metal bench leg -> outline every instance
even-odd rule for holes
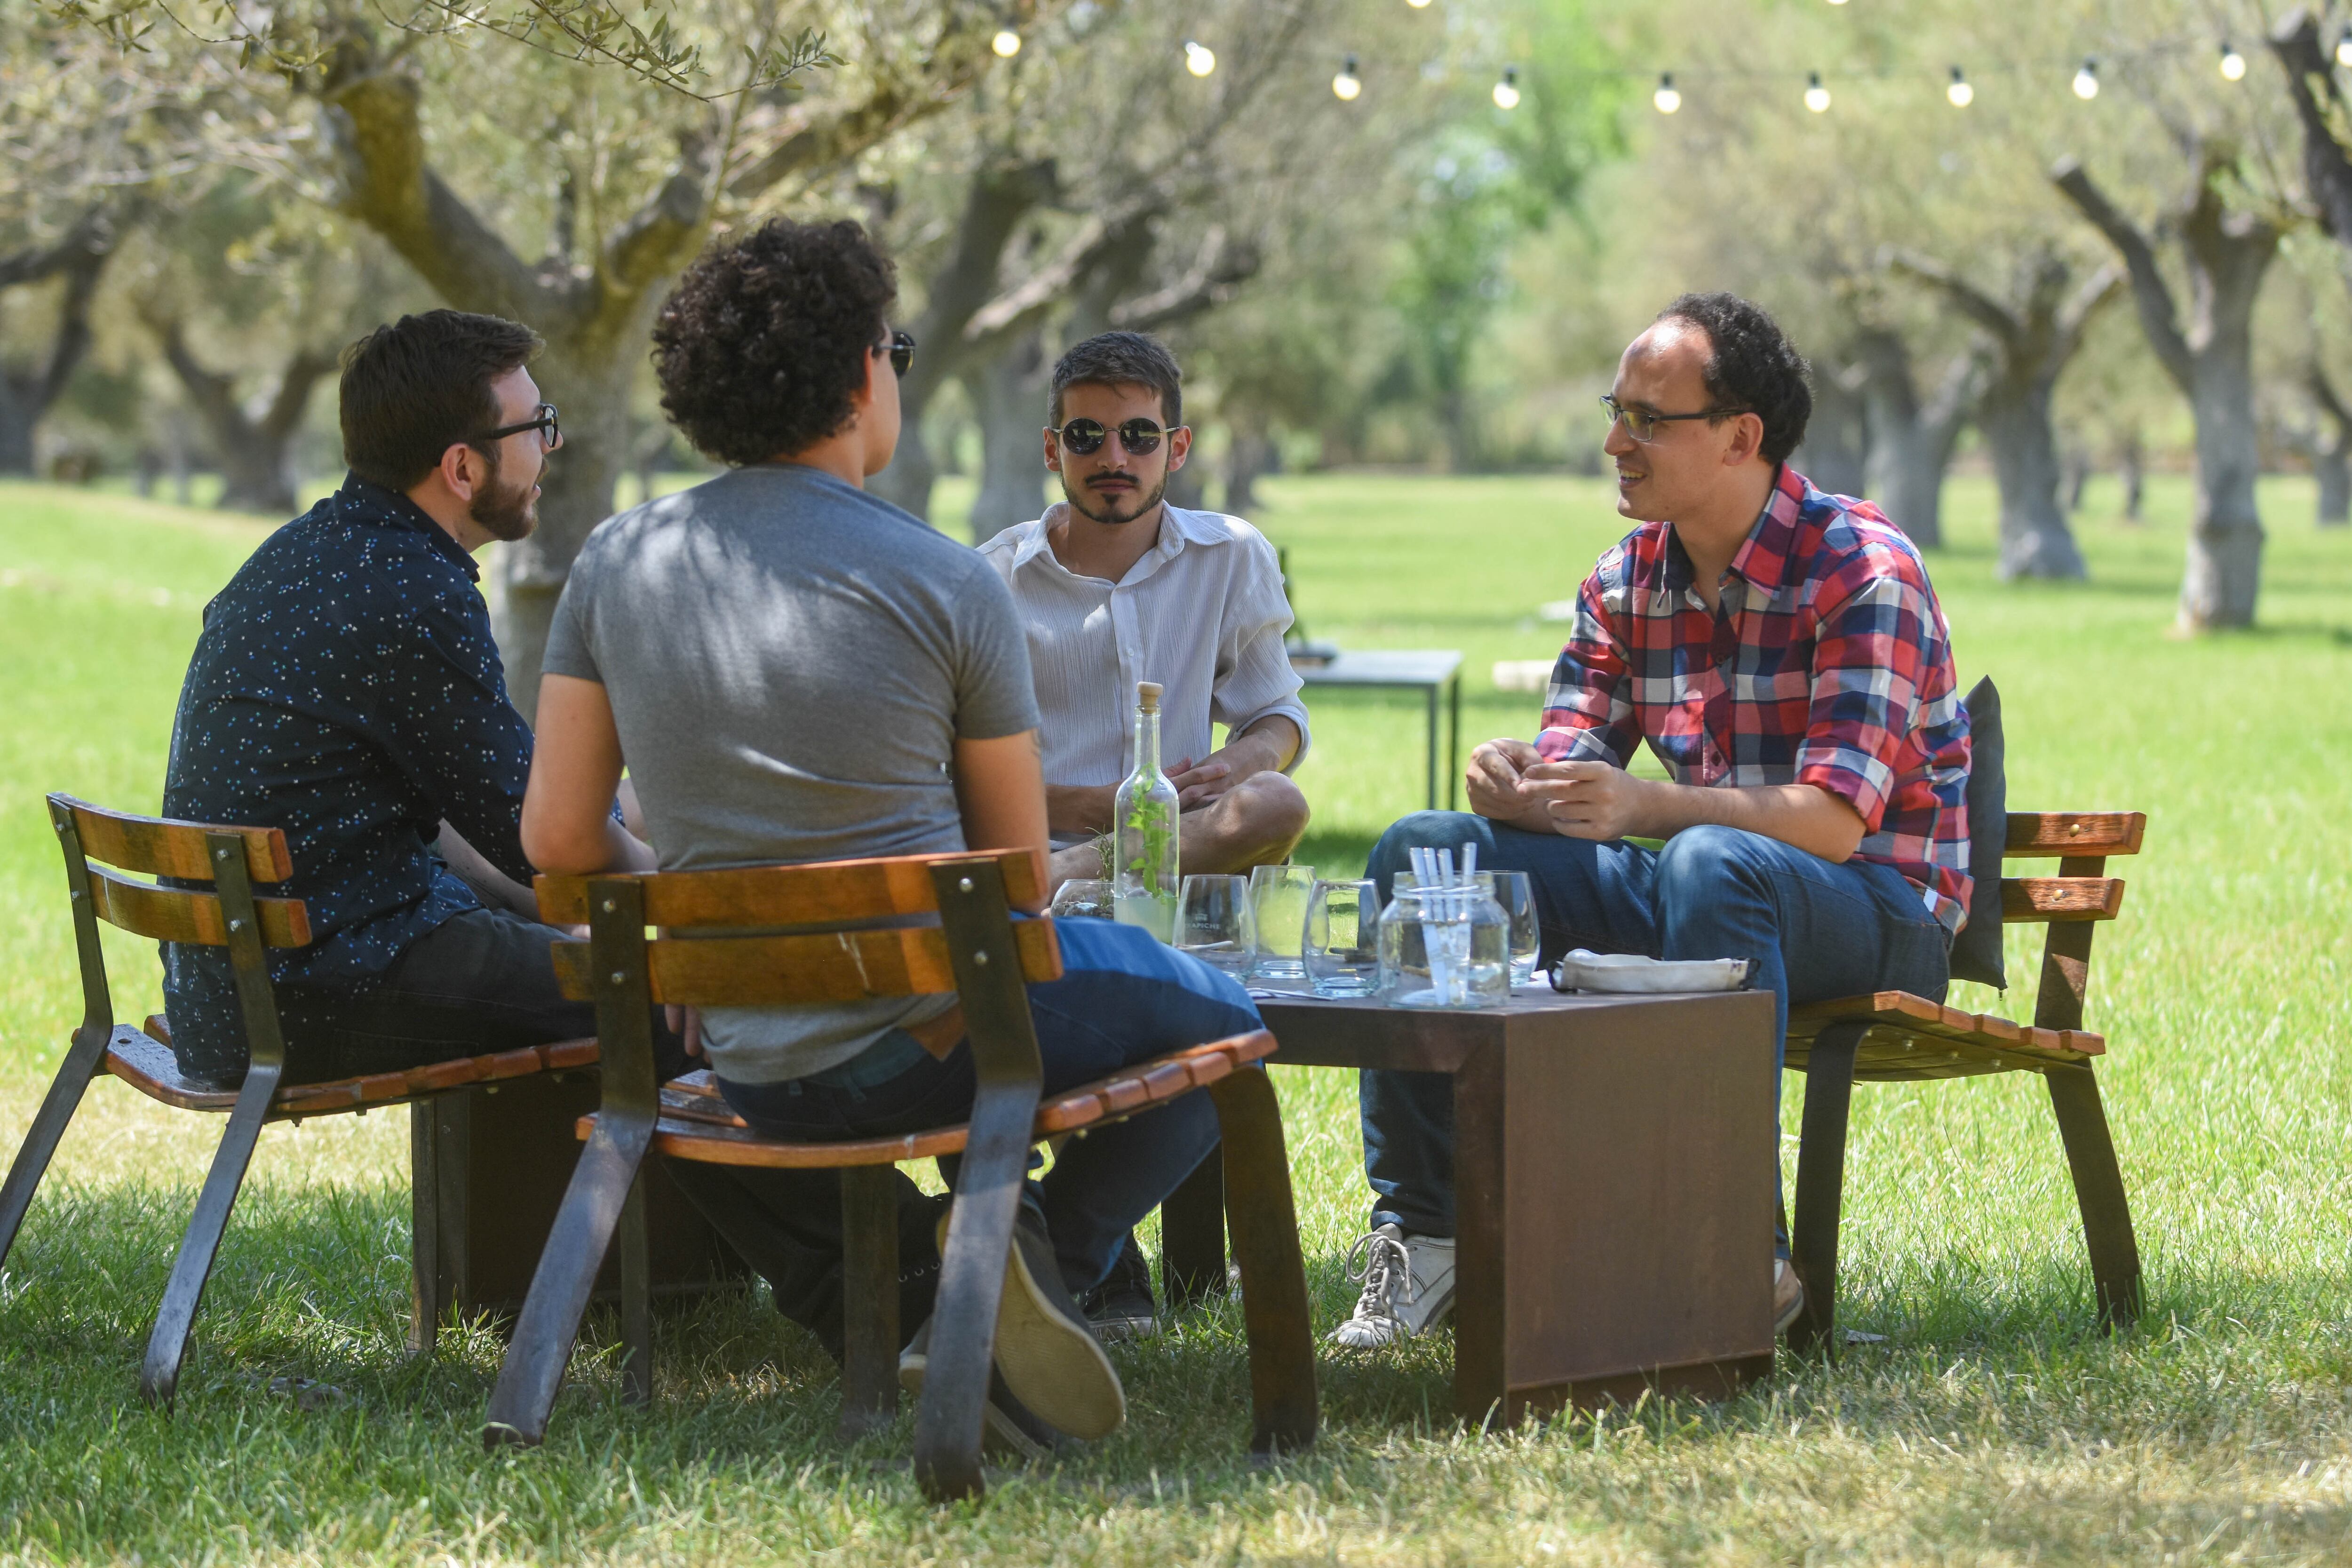
[[[1227,1289],[1226,1196],[1223,1161],[1213,1152],[1167,1197],[1161,1206],[1162,1263],[1161,1284],[1170,1312],[1185,1310]]]
[[[1817,1351],[1833,1360],[1838,1257],[1843,1179],[1850,1104],[1857,1048],[1870,1025],[1866,1020],[1834,1023],[1822,1029],[1809,1048],[1806,1095],[1802,1117],[1791,1252],[1806,1294],[1802,1312],[1788,1331],[1791,1349],[1803,1354]]]
[[[282,1061],[255,1062],[249,1068],[173,1264],[148,1345],[141,1380],[141,1394],[151,1406],[168,1409],[173,1402],[198,1305],[282,1072]]]
[[[995,1332],[1038,1097],[1035,1080],[982,1086],[975,1100],[966,1151],[961,1157],[931,1323],[926,1377],[918,1406],[914,1461],[917,1479],[926,1496],[936,1502],[978,1496],[983,1491],[980,1451]]]
[[[841,1436],[846,1442],[889,1424],[896,1416],[898,1391],[896,1363],[902,1337],[899,1320],[898,1192],[892,1165],[849,1167],[840,1172],[844,1245],[844,1338]]]
[[[431,1356],[436,1349],[441,1267],[438,1205],[439,1181],[437,1141],[435,1134],[437,1117],[437,1096],[428,1096],[409,1102],[412,1172],[412,1300],[407,1348],[412,1356]]]
[[[1278,1101],[1267,1073],[1251,1067],[1233,1073],[1209,1086],[1219,1116],[1230,1226],[1241,1272],[1253,1394],[1252,1451],[1262,1454],[1307,1448],[1316,1440],[1318,1416],[1312,1327]]]
[[[543,1438],[551,1409],[597,1276],[631,1196],[653,1132],[652,1116],[621,1118],[609,1109],[600,1115],[573,1173],[536,1269],[490,1401],[484,1434],[485,1447],[537,1446]]]
[[[0,1188],[0,1263],[5,1263],[39,1184],[54,1156],[55,1152],[90,1081],[103,1067],[110,1033],[108,1028],[86,1026],[78,1032]]]
[[[2081,1212],[2095,1283],[2100,1322],[2105,1328],[2129,1327],[2137,1321],[2140,1309],[2140,1265],[2127,1198],[2093,1069],[2086,1064],[2081,1067],[2052,1068],[2043,1073],[2063,1141]]]

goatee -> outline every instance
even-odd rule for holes
[[[1163,500],[1169,477],[1163,474],[1159,485],[1141,499],[1130,513],[1118,515],[1117,502],[1095,498],[1093,506],[1081,498],[1081,492],[1089,487],[1072,486],[1066,475],[1064,479],[1065,495],[1073,508],[1091,521],[1107,525],[1120,525],[1150,514]]]

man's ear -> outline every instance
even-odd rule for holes
[[[1186,426],[1179,426],[1169,432],[1170,450],[1168,472],[1172,473],[1181,468],[1188,458],[1192,437],[1191,429]]]
[[[869,351],[864,353],[865,375],[862,384],[853,390],[851,428],[856,427],[872,409],[877,395],[877,374],[887,370],[888,363],[887,356],[877,354]]]
[[[488,465],[482,455],[472,447],[463,443],[456,443],[444,449],[437,470],[444,484],[458,500],[471,502],[478,489],[488,482]]]
[[[1049,428],[1044,431],[1044,459],[1046,469],[1055,472],[1060,472],[1062,468],[1056,433]]]
[[[1735,416],[1724,458],[1726,466],[1737,467],[1759,455],[1764,437],[1764,426],[1760,416],[1751,412]]]

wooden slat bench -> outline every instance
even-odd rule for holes
[[[1796,1348],[1833,1346],[1838,1228],[1850,1092],[1853,1082],[1919,1080],[2021,1071],[2041,1074],[2049,1090],[2082,1213],[2101,1321],[2128,1325],[2138,1313],[2140,1268],[2129,1209],[2092,1064],[2107,1049],[2103,1036],[2083,1029],[2087,968],[2096,923],[2117,918],[2126,883],[2104,874],[2107,857],[2139,853],[2147,822],[2144,813],[2011,813],[2007,815],[2006,857],[2060,858],[2059,876],[2002,879],[2003,922],[2048,925],[2035,1016],[2032,1026],[1953,1008],[1903,992],[1883,992],[1791,1007],[1787,1036],[1787,1065],[1810,1075],[1802,1123],[1791,1251],[1807,1289],[1805,1314],[1790,1333]]]
[[[1046,1100],[1025,985],[1062,975],[1060,942],[1050,920],[1013,921],[1012,907],[1043,900],[1040,858],[1007,850],[643,876],[541,877],[541,914],[552,924],[589,924],[588,942],[557,944],[557,971],[567,994],[595,1000],[604,1056],[601,1110],[578,1124],[586,1144],[532,1283],[488,1409],[485,1443],[531,1445],[542,1440],[598,1265],[617,1239],[622,1263],[624,1363],[631,1398],[651,1398],[651,1333],[645,1289],[646,1235],[638,1187],[647,1155],[727,1164],[839,1169],[842,1180],[845,1311],[842,1427],[852,1434],[889,1419],[898,1400],[897,1230],[888,1167],[900,1160],[960,1155],[915,1434],[915,1475],[934,1500],[976,1495],[982,1488],[979,1452],[994,1331],[1024,1171],[1035,1141],[1089,1130],[1200,1089],[1212,1094],[1220,1123],[1223,1203],[1242,1274],[1256,1451],[1305,1447],[1317,1431],[1313,1339],[1278,1106],[1266,1074],[1251,1067],[1276,1048],[1264,1030],[1191,1047]],[[960,998],[976,1084],[970,1121],[908,1134],[818,1144],[761,1137],[735,1117],[705,1078],[656,1087],[649,1016],[655,1003],[710,1007],[819,1004],[949,993]],[[695,928],[796,928],[790,935],[696,935]],[[1200,1225],[1171,1198],[1171,1228]],[[875,929],[877,921],[937,921]]]
[[[65,858],[84,997],[84,1018],[0,1189],[0,1261],[5,1260],[61,1138],[92,1079],[103,1071],[173,1109],[226,1115],[223,1135],[174,1261],[142,1364],[141,1391],[152,1405],[171,1405],[200,1299],[264,1124],[360,1111],[544,1071],[597,1065],[597,1041],[583,1039],[447,1061],[400,1072],[296,1085],[282,1082],[286,1064],[267,951],[306,946],[312,935],[301,900],[255,895],[257,883],[283,883],[294,871],[285,836],[280,829],[197,824],[112,812],[59,794],[50,795],[48,809]],[[145,938],[226,948],[247,1027],[250,1066],[240,1088],[227,1091],[181,1075],[163,1019],[151,1016],[142,1028],[115,1023],[99,929],[101,921]],[[438,1285],[419,1246],[410,1344],[422,1352],[434,1343]],[[209,885],[210,890],[162,887],[121,871]]]

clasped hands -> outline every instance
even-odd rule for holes
[[[1468,801],[1475,814],[1529,830],[1552,831],[1571,837],[1604,841],[1643,833],[1657,785],[1608,763],[1597,761],[1547,761],[1532,743],[1507,738],[1482,742],[1472,753],[1465,780]]]

